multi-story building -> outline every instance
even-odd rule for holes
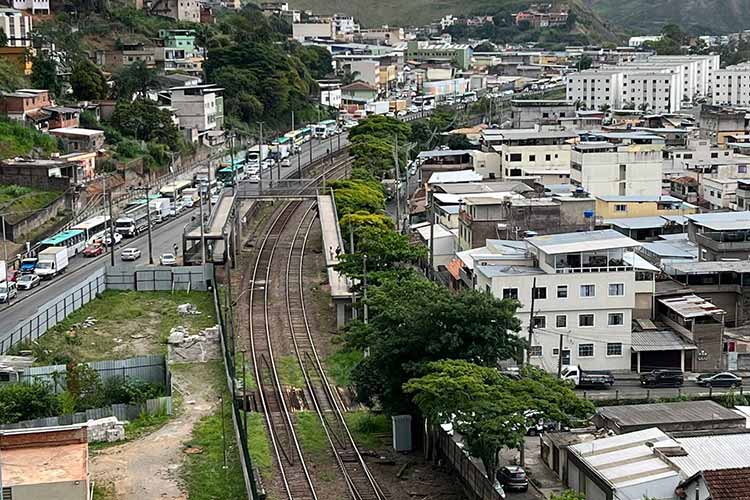
[[[148,0],[144,3],[151,13],[165,16],[180,21],[184,21],[196,23],[200,23],[200,4],[198,0]]]
[[[744,62],[743,64],[731,66],[723,69],[717,69],[714,73],[714,78],[713,105],[747,106],[750,105],[750,64]]]
[[[554,184],[566,184],[570,175],[571,155],[572,142],[579,136],[571,131],[542,129],[538,127],[531,129],[504,130],[498,129],[487,129],[482,132],[481,141],[483,151],[495,151],[501,155],[502,178],[540,177],[543,183]]]
[[[516,129],[531,128],[537,125],[559,125],[562,119],[576,117],[576,111],[574,103],[564,100],[537,100],[515,99],[511,101],[511,114],[512,128]]]
[[[728,139],[740,136],[744,136],[750,132],[750,117],[745,109],[737,108],[732,108],[708,105],[704,104],[701,107],[698,119],[700,138],[708,140],[713,144],[724,144],[728,142]]]
[[[738,187],[738,179],[726,178],[704,178],[702,181],[703,202],[709,205],[709,208],[713,210],[732,209],[737,206],[736,194]]]
[[[688,215],[688,238],[698,246],[699,252],[698,256],[700,261],[747,260],[750,255],[750,212],[746,211],[738,212],[718,212]]]
[[[568,12],[563,10],[557,11],[544,10],[532,8],[515,14],[515,23],[518,25],[522,25],[526,23],[532,27],[538,29],[565,26],[568,19]]]
[[[340,13],[333,14],[332,21],[336,35],[352,35],[360,31],[360,25],[356,23],[353,16]]]
[[[449,62],[464,70],[468,69],[471,64],[472,52],[472,48],[470,44],[433,43],[425,41],[412,41],[407,41],[406,52],[406,59],[421,62]]]
[[[50,4],[49,0],[12,0],[12,8],[20,10],[30,10],[34,14],[40,13],[49,15],[51,13],[50,8]]]
[[[184,129],[192,129],[201,132],[223,128],[223,100],[222,93],[223,89],[213,84],[205,84],[170,88],[171,100],[171,107],[175,110],[175,114],[179,120],[180,127]]]
[[[0,8],[0,29],[5,33],[7,40],[7,46],[12,47],[21,47],[32,48],[32,43],[31,35],[32,29],[32,17],[18,10],[9,8]]]
[[[664,139],[657,135],[637,133],[609,133],[596,136],[594,141],[581,142],[573,146],[571,164],[571,183],[580,186],[587,192],[596,197],[611,195],[630,196],[660,196],[662,191],[662,151],[664,147]]]
[[[529,354],[532,363],[549,371],[556,371],[561,355],[563,364],[577,364],[589,369],[629,370],[631,366],[631,323],[638,293],[653,293],[653,278],[637,280],[632,251],[639,243],[613,230],[603,230],[532,237],[527,239],[525,255],[505,265],[474,266],[476,289],[486,291],[499,298],[519,300],[520,304],[517,314],[523,325],[520,334],[526,337],[529,323],[533,324]],[[562,338],[563,352],[558,349]],[[531,307],[533,297],[534,306],[533,317]]]
[[[59,128],[50,130],[49,134],[59,139],[62,143],[66,153],[83,152],[96,152],[104,146],[105,138],[105,133],[101,130],[72,127],[67,128]]]
[[[155,60],[161,67],[165,73],[178,72],[194,75],[198,75],[202,74],[202,69],[203,57],[198,54],[195,43],[195,32],[192,30],[160,30],[158,44],[155,51]]]
[[[302,22],[292,24],[292,35],[294,39],[300,42],[311,39],[327,39],[331,40],[335,39],[335,26],[332,20],[329,19],[321,22]]]
[[[0,112],[11,119],[26,122],[30,122],[40,113],[42,109],[53,105],[48,90],[32,89],[18,89],[17,91],[8,93],[3,93],[0,102]]]
[[[373,42],[379,44],[392,46],[401,43],[405,38],[404,32],[403,28],[384,26],[380,28],[376,28],[360,29],[356,39],[365,42]]]
[[[686,202],[681,199],[670,196],[661,195],[655,196],[634,196],[612,195],[603,195],[596,198],[596,216],[604,220],[609,219],[673,216],[683,216],[699,212],[697,207]]]
[[[570,74],[565,77],[566,85],[566,96],[568,101],[574,104],[578,104],[589,109],[599,109],[605,107],[612,109],[620,107],[621,101],[620,89],[622,86],[623,72],[609,69],[596,69]]]

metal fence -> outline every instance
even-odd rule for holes
[[[142,404],[115,404],[104,407],[71,414],[24,421],[13,424],[0,425],[0,429],[15,429],[62,426],[85,423],[89,421],[114,416],[120,421],[131,421],[144,414],[153,415],[160,414],[173,415],[173,404],[171,395],[147,400]]]
[[[106,274],[106,288],[117,290],[152,291],[207,291],[207,281],[210,276],[210,267],[191,266],[159,267],[142,266],[132,267],[117,266],[113,268],[108,266]]]
[[[104,269],[103,268],[96,271],[80,286],[72,291],[66,291],[51,301],[39,308],[37,313],[27,320],[20,322],[16,329],[5,335],[0,342],[0,354],[5,354],[15,345],[22,342],[29,342],[35,340],[93,299],[107,288]]]
[[[141,380],[165,387],[167,394],[171,395],[170,373],[163,355],[145,355],[126,359],[114,360],[107,360],[85,363],[97,372],[102,382],[115,378],[129,378]],[[55,392],[62,392],[66,386],[66,365],[48,365],[50,366],[32,367],[24,371],[19,378],[19,382],[42,382],[50,384]]]
[[[502,500],[502,496],[494,489],[493,484],[463,450],[447,433],[441,430],[437,433],[437,443],[439,452],[450,464],[454,469],[465,486],[472,492],[474,500]]]

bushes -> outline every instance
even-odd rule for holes
[[[58,150],[58,145],[56,140],[51,136],[43,134],[35,129],[26,127],[19,123],[0,119],[0,158],[6,158],[18,156],[26,156],[36,151],[44,156],[48,156]]]
[[[53,393],[49,385],[35,382],[31,384],[15,383],[0,386],[0,424],[11,424],[19,421],[47,417],[59,413],[60,405],[57,397]]]

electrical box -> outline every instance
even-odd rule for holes
[[[393,447],[396,452],[407,452],[411,451],[413,447],[412,438],[412,430],[411,423],[412,419],[411,415],[398,415],[392,417],[392,425]]]

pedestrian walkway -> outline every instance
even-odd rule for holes
[[[337,327],[344,326],[350,314],[352,296],[350,280],[333,268],[339,261],[338,256],[344,247],[334,201],[331,194],[317,196],[318,208],[322,231],[323,247],[331,296],[336,307],[337,315]]]

